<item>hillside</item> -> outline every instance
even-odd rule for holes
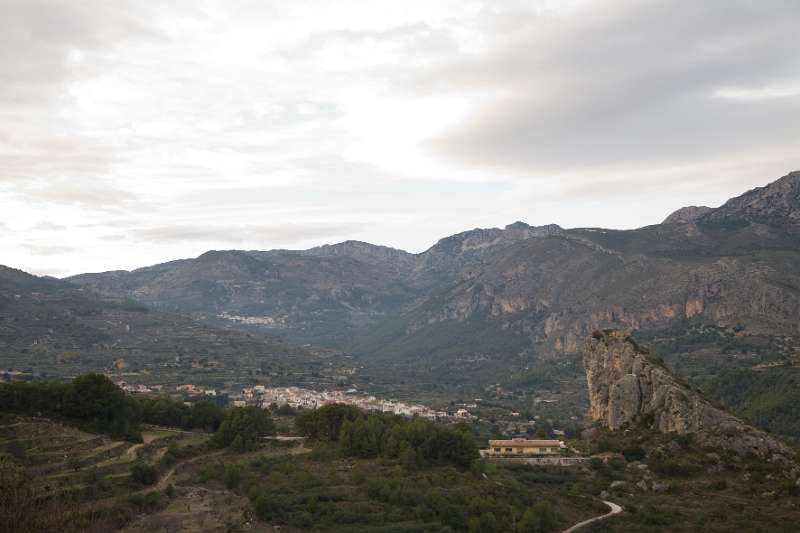
[[[86,371],[115,370],[121,373],[158,373],[161,378],[180,380],[190,375],[206,380],[240,379],[251,373],[287,374],[290,370],[302,376],[330,364],[326,359],[334,354],[296,347],[263,333],[249,334],[234,330],[216,328],[183,316],[150,310],[140,303],[118,298],[99,296],[88,289],[54,279],[36,277],[8,267],[0,267],[0,351],[3,355],[3,367],[50,376],[73,376]]]
[[[595,331],[584,352],[583,358],[589,392],[589,404],[588,419],[614,432],[639,426],[662,433],[684,435],[690,435],[699,445],[728,450],[741,455],[751,454],[770,461],[786,460],[796,454],[791,448],[773,437],[748,425],[725,411],[714,406],[689,386],[683,383],[624,332],[616,330]]]
[[[210,251],[194,259],[180,260],[126,272],[119,271],[73,276],[69,281],[111,296],[130,298],[159,309],[187,314],[212,322],[250,329],[272,330],[297,341],[318,343],[339,348],[351,348],[359,336],[376,324],[389,320],[423,301],[430,290],[449,285],[467,267],[478,263],[496,249],[533,236],[558,231],[551,228],[534,228],[518,222],[504,229],[474,230],[444,239],[423,254],[413,255],[399,250],[353,241],[300,251],[280,250],[264,251]]]
[[[700,374],[709,370],[734,343],[742,349],[750,365],[793,358],[800,322],[800,234],[796,231],[800,201],[800,173],[795,172],[714,208],[682,208],[661,224],[626,231],[597,228],[563,229],[557,226],[532,227],[519,221],[504,228],[475,229],[445,238],[420,255],[354,241],[302,251],[221,251],[132,271],[79,275],[69,280],[116,297],[127,297],[161,309],[189,314],[198,319],[245,329],[278,332],[293,341],[312,342],[359,354],[368,370],[413,379],[425,374],[434,379],[478,386],[498,382],[562,361],[575,370],[581,340],[596,328],[615,327],[632,330],[656,342],[670,363],[689,361]],[[719,336],[704,336],[702,344],[683,342],[704,327],[718,328]],[[751,345],[772,346],[777,338],[783,339],[780,348],[750,350]]]

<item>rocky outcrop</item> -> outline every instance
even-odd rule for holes
[[[725,204],[700,218],[700,222],[715,223],[719,224],[733,221],[745,221],[755,224],[763,224],[796,234],[800,232],[800,171],[795,171],[765,186],[753,189],[735,198],[728,200]]]
[[[688,206],[677,210],[668,216],[663,222],[663,224],[682,223],[694,222],[699,218],[711,212],[713,209],[706,206]]]
[[[698,444],[730,450],[740,454],[753,453],[762,458],[787,457],[794,454],[789,447],[766,434],[744,423],[732,415],[712,405],[677,379],[674,375],[635,343],[627,334],[618,330],[596,331],[588,341],[584,356],[590,403],[588,417],[613,430],[637,426],[646,426],[663,433],[694,434]]]

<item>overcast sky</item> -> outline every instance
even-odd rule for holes
[[[681,205],[713,205],[800,168],[800,2],[793,0],[566,0],[562,1],[374,0],[167,2],[159,1],[0,0],[0,263],[37,273],[60,276],[88,271],[128,269],[218,249],[301,248],[353,238],[420,252],[444,236],[475,227],[503,226],[519,219],[534,225],[634,227],[657,223]]]

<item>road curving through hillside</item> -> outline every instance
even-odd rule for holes
[[[610,507],[610,512],[603,515],[597,516],[578,523],[572,526],[562,533],[571,533],[579,529],[597,521],[605,519],[618,514],[622,513],[623,509],[620,505],[612,502],[603,500],[603,503]]]

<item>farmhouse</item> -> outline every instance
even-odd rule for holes
[[[520,456],[555,455],[559,454],[564,445],[561,441],[555,440],[530,440],[522,438],[514,438],[509,440],[490,440],[488,449],[480,451],[483,456],[505,456],[509,457]]]

